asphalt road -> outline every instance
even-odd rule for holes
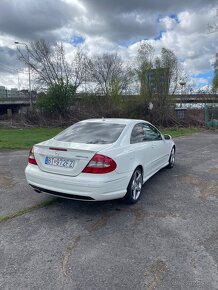
[[[218,289],[218,133],[201,133],[190,136],[176,139],[177,149],[177,163],[173,169],[163,169],[145,184],[143,188],[143,195],[139,203],[133,206],[128,206],[118,201],[100,202],[96,203],[72,201],[63,199],[58,199],[48,206],[28,212],[0,223],[0,289],[88,289],[146,289],[150,290],[157,289]],[[11,214],[53,198],[47,195],[36,193],[26,185],[24,174],[27,151],[0,152],[0,216]]]

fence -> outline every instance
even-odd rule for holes
[[[206,105],[205,108],[205,123],[207,126],[214,127],[218,127],[218,106],[213,106],[215,105],[210,106]]]

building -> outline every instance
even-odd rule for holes
[[[159,68],[155,69],[152,69],[147,71],[146,75],[147,85],[149,91],[151,95],[158,95],[160,96],[169,94],[169,69],[163,68]]]
[[[13,88],[10,90],[6,89],[6,87],[4,86],[0,86],[0,98],[14,97],[18,97],[19,96],[19,92],[17,88]]]
[[[0,98],[4,98],[7,97],[7,91],[5,87],[4,86],[0,86]]]
[[[19,92],[17,88],[12,88],[10,91],[10,95],[13,99],[13,97],[18,97],[19,96]]]
[[[19,90],[16,88],[12,88],[9,90],[5,88],[7,87],[3,86],[0,86],[0,98],[27,98],[31,97],[29,95],[29,90]],[[31,94],[32,98],[36,98],[37,96],[37,92],[35,91],[31,91]]]

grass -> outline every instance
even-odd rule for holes
[[[56,202],[57,200],[57,198],[53,198],[42,202],[31,207],[25,208],[18,211],[14,213],[4,216],[0,216],[0,223],[2,223],[12,219],[20,216],[30,212],[34,210],[46,207]]]
[[[64,129],[56,128],[42,128],[20,129],[1,129],[0,127],[0,149],[5,149],[9,150],[16,149],[28,149],[35,144],[53,137],[57,134]]]
[[[191,128],[173,128],[165,129],[161,130],[162,134],[168,134],[172,136],[173,137],[178,137],[190,135],[201,131],[203,130],[200,128],[193,128],[189,127]]]
[[[0,150],[9,150],[24,149],[28,149],[35,144],[40,142],[51,138],[57,134],[64,129],[58,128],[43,128],[21,129],[1,129],[0,127]],[[202,129],[196,128],[174,128],[172,129],[164,129],[160,131],[164,134],[169,134],[173,137],[178,137],[192,134],[200,131]]]

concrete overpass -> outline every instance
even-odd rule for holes
[[[200,103],[214,103],[218,104],[218,94],[172,94],[174,95],[170,95],[171,101],[173,103],[191,103],[195,104]],[[128,95],[125,97],[132,98],[136,97],[139,95]]]
[[[173,102],[190,103],[218,103],[218,94],[173,94],[175,95],[171,95],[172,99]],[[29,106],[30,104],[30,100],[28,96],[26,97],[8,97],[0,98],[0,106],[4,105],[7,106],[11,106],[9,105],[16,106]],[[36,99],[36,97],[33,97],[33,103]],[[133,97],[137,95],[132,95],[132,98]],[[131,96],[127,96],[130,97],[131,97]]]
[[[218,94],[174,94],[176,95],[171,95],[172,101],[174,103],[217,103],[218,105]],[[8,109],[12,112],[18,112],[21,108],[30,106],[30,101],[29,96],[24,96],[26,97],[8,97],[0,98],[0,114],[6,114]],[[33,97],[33,103],[36,99],[36,97]],[[132,95],[134,96],[127,96],[129,97],[133,97],[137,95]]]
[[[170,96],[172,97],[172,102],[179,103],[217,103],[218,105],[218,94],[175,94]]]
[[[3,97],[5,98],[0,98],[0,115],[8,113],[8,110],[13,113],[18,111],[23,108],[26,107],[30,106],[30,101],[29,97]]]
[[[30,103],[30,101],[29,97],[3,97],[5,98],[0,98],[0,105],[29,105]]]

